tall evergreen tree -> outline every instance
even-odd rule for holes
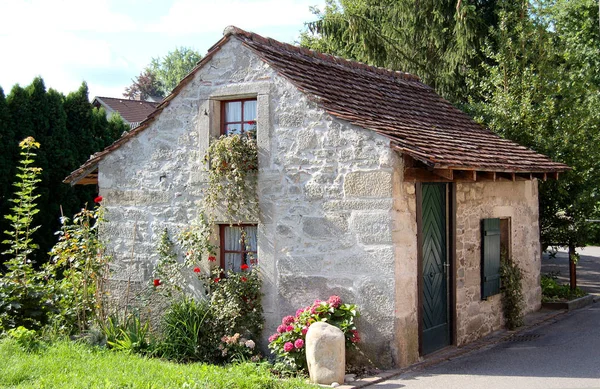
[[[66,97],[54,90],[47,91],[42,78],[36,78],[26,89],[16,85],[6,99],[0,88],[0,169],[0,179],[3,183],[0,187],[0,208],[3,216],[9,213],[11,205],[8,200],[14,195],[12,183],[19,157],[18,141],[24,137],[33,135],[42,146],[37,153],[35,165],[43,169],[35,192],[40,196],[38,210],[33,223],[41,226],[33,237],[35,244],[40,247],[32,255],[39,264],[47,260],[46,254],[56,241],[54,233],[60,226],[59,219],[62,211],[66,215],[72,215],[95,196],[95,187],[71,187],[62,183],[63,179],[95,152],[99,151],[116,140],[128,128],[119,117],[107,120],[103,111],[96,110],[89,102],[87,87],[84,82],[79,90]],[[5,218],[0,219],[1,232],[9,229]],[[0,247],[2,253],[7,247]],[[0,258],[0,264],[6,258]]]
[[[9,213],[12,204],[9,200],[12,196],[13,191],[12,182],[15,175],[15,168],[16,164],[14,158],[17,153],[18,147],[18,143],[15,137],[9,109],[3,90],[0,87],[0,234],[9,229],[9,222],[3,217]],[[0,245],[0,252],[6,251],[6,246]],[[0,259],[0,264],[3,262]]]
[[[467,94],[465,76],[468,69],[478,64],[481,59],[479,48],[490,26],[496,23],[495,12],[496,0],[426,0],[422,1],[406,0],[328,0],[324,12],[315,11],[318,20],[308,24],[310,30],[302,36],[301,44],[311,48],[378,66],[415,74],[445,97],[455,102],[463,102]]]

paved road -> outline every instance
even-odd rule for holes
[[[568,313],[556,322],[519,334],[516,341],[505,341],[490,348],[478,351],[419,371],[406,373],[400,376],[372,386],[377,389],[416,388],[438,388],[449,389],[484,388],[488,389],[505,388],[524,388],[528,389],[547,388],[600,388],[600,303],[596,303],[588,307]]]
[[[577,285],[587,292],[592,294],[596,294],[600,295],[600,247],[591,246],[576,250],[581,255],[577,265]],[[550,258],[548,254],[544,253],[542,261],[542,274],[547,274],[550,272],[559,272],[559,280],[564,283],[569,283],[569,277],[568,254],[565,249],[560,249],[554,258]]]

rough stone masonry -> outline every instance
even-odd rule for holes
[[[260,209],[259,220],[247,220],[258,224],[258,257],[262,275],[266,324],[262,345],[283,317],[315,300],[338,294],[344,301],[358,304],[362,316],[358,322],[362,340],[359,346],[372,361],[380,366],[406,365],[418,359],[418,285],[416,203],[415,184],[402,181],[403,162],[384,137],[331,116],[270,67],[236,39],[230,39],[213,56],[146,130],[108,155],[99,164],[99,188],[107,210],[104,237],[113,256],[112,275],[113,298],[119,300],[133,288],[141,288],[149,279],[157,259],[156,246],[164,227],[173,235],[194,221],[198,214],[208,176],[203,160],[210,138],[219,136],[220,101],[237,98],[257,97],[257,136],[259,151],[258,193]],[[513,218],[513,226],[527,225],[533,228],[514,231],[514,257],[527,261],[537,254],[535,247],[537,228],[536,181],[495,184],[457,184],[457,343],[461,344],[500,327],[502,318],[496,301],[479,301],[475,286],[480,278],[477,272],[478,243],[476,232],[480,217],[499,216]],[[534,285],[538,263],[527,269],[528,311],[536,307],[539,291]],[[161,308],[149,304],[147,308],[157,315]],[[509,195],[507,199],[498,195],[497,190]]]

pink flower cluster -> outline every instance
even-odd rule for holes
[[[328,303],[334,308],[339,308],[342,303],[342,301],[340,297],[336,295],[332,295],[328,300]]]
[[[354,318],[358,315],[355,304],[343,304],[342,299],[336,295],[332,295],[326,301],[316,300],[308,306],[301,308],[296,311],[294,316],[290,315],[283,317],[281,323],[277,328],[277,332],[273,334],[269,337],[269,348],[277,355],[281,358],[291,358],[296,366],[306,370],[306,360],[304,355],[306,336],[311,324],[320,321],[332,321],[342,326],[347,342],[355,343],[360,341],[360,337],[354,326]]]

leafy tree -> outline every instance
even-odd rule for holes
[[[133,84],[125,89],[123,96],[133,99],[138,98],[142,100],[146,100],[152,97],[164,97],[163,92],[163,86],[157,77],[156,73],[146,67],[133,82]]]
[[[487,33],[488,27],[496,23],[495,12],[496,0],[463,1],[437,0],[414,1],[410,0],[328,0],[323,12],[313,9],[318,20],[308,24],[309,30],[302,35],[301,44],[311,48],[382,67],[413,73],[444,96],[453,101],[461,101],[466,94],[465,76],[468,69],[481,61],[480,45]]]
[[[163,57],[153,58],[148,68],[152,72],[156,75],[157,80],[160,82],[162,94],[164,96],[168,95],[178,84],[195,66],[202,58],[199,53],[190,48],[184,47],[179,47]]]
[[[570,166],[574,169],[563,174],[560,180],[544,182],[540,186],[540,208],[542,243],[569,246],[574,256],[574,247],[585,245],[590,238],[590,225],[586,220],[597,215],[600,151],[597,146],[600,141],[600,85],[597,69],[600,59],[600,36],[594,24],[599,12],[594,0],[557,0],[540,2],[534,7],[527,1],[520,1],[518,12],[514,12],[514,3],[498,10],[500,24],[490,32],[496,41],[496,46],[488,44],[485,51],[489,61],[481,66],[483,70],[469,80],[471,89],[480,93],[471,95],[470,108],[477,118],[501,135],[519,142]]]

